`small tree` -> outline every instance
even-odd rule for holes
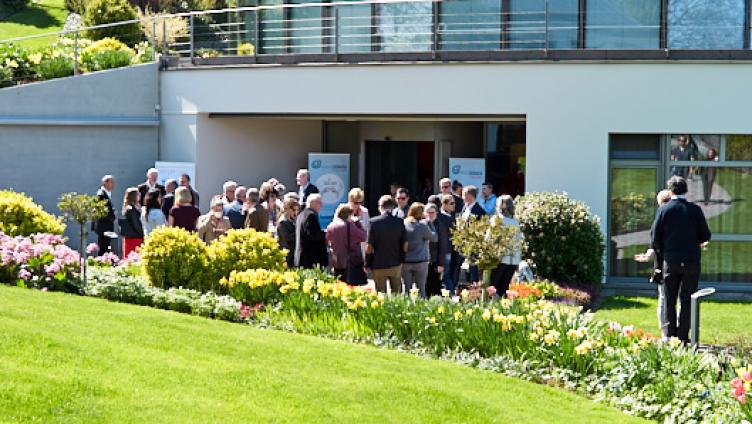
[[[107,215],[108,211],[106,201],[100,199],[96,196],[93,196],[73,192],[64,194],[59,198],[58,207],[64,215],[66,220],[70,220],[79,224],[80,228],[79,234],[80,238],[79,243],[79,252],[82,258],[83,276],[82,281],[84,288],[86,285],[86,273],[87,261],[85,245],[88,234],[87,224],[97,220]]]
[[[493,269],[497,268],[503,257],[513,255],[519,241],[518,229],[514,227],[501,225],[500,219],[483,216],[479,218],[471,217],[467,220],[458,219],[451,235],[455,249],[473,265],[477,265],[483,272],[483,285],[484,289],[490,285],[491,273]]]

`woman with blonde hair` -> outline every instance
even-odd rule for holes
[[[201,215],[198,208],[192,205],[193,197],[189,187],[180,186],[175,192],[175,199],[176,205],[170,210],[168,222],[169,226],[183,228],[189,231],[196,231],[198,219]]]
[[[138,203],[140,194],[137,187],[129,187],[126,191],[124,196],[122,213],[123,217],[120,221],[120,233],[123,238],[123,258],[127,257],[133,251],[143,243],[144,233],[141,221],[141,209]]]
[[[438,241],[437,233],[433,221],[424,219],[424,212],[425,208],[422,203],[416,202],[409,207],[404,223],[408,248],[404,262],[402,265],[401,272],[405,292],[409,292],[414,284],[419,290],[420,296],[426,298],[426,284],[430,259],[430,252],[429,243]],[[435,215],[431,219],[436,220]]]
[[[334,274],[339,276],[343,281],[353,285],[363,285],[368,281],[364,269],[364,262],[361,250],[361,243],[366,241],[367,234],[359,221],[353,219],[353,211],[348,204],[342,204],[336,210],[334,220],[327,226],[326,237],[327,245],[330,251],[329,265],[334,269]]]
[[[369,210],[363,206],[364,198],[364,193],[362,189],[358,187],[353,187],[348,194],[348,203],[347,203],[353,212],[352,216],[360,222],[364,230],[368,231],[370,222]]]
[[[231,224],[228,217],[224,216],[224,205],[222,196],[217,195],[212,198],[210,211],[206,214],[199,217],[197,227],[197,231],[199,238],[207,244],[219,238],[232,228]]]

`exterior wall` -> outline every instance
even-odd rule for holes
[[[317,120],[280,120],[239,117],[235,118],[218,118],[200,114],[197,119],[196,188],[200,194],[202,212],[208,210],[212,194],[222,194],[222,185],[226,180],[232,179],[243,185],[258,187],[261,182],[271,177],[275,177],[290,190],[297,190],[295,178],[297,169],[307,167],[308,152],[321,152],[322,122]]]
[[[563,190],[590,205],[594,213],[605,217],[607,210],[608,136],[610,132],[641,133],[752,133],[752,125],[746,105],[752,94],[752,86],[748,83],[752,64],[734,63],[586,63],[467,63],[463,64],[414,64],[225,68],[169,71],[162,73],[162,103],[165,111],[178,112],[186,104],[205,112],[278,114],[327,114],[399,116],[416,114],[466,116],[525,115],[527,124],[527,166],[526,185],[529,190]]]
[[[159,102],[158,89],[158,71],[156,65],[150,64],[7,88],[0,91],[0,188],[10,188],[27,193],[46,210],[58,214],[57,201],[61,193],[72,191],[94,194],[99,187],[101,177],[106,174],[114,174],[116,181],[113,204],[119,210],[125,188],[139,183],[145,179],[145,172],[158,158],[158,118],[155,110]],[[77,230],[74,223],[66,232],[74,246],[78,243]]]

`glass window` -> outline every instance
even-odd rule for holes
[[[578,12],[579,4],[578,0],[561,0],[548,2],[548,11],[546,11],[546,0],[510,0],[508,31],[509,48],[514,49],[541,49],[546,47],[546,36],[548,36],[548,48],[577,48]],[[548,35],[545,33],[548,28]]]
[[[277,8],[273,9],[266,9],[259,12],[259,27],[260,47],[259,52],[263,54],[281,54],[285,53],[285,43],[284,16],[282,8]],[[282,0],[260,0],[259,4],[263,6],[282,5]]]
[[[337,27],[338,25],[338,50],[343,53],[364,52],[371,52],[371,26],[372,20],[371,9],[371,5],[365,5],[351,5],[337,6],[338,14]]]
[[[668,8],[668,47],[675,49],[736,49],[743,48],[744,42],[745,0],[670,0]]]
[[[329,38],[325,38],[324,28],[329,21],[322,19],[322,14],[323,8],[316,6],[309,6],[305,7],[295,7],[289,9],[289,41],[291,53],[320,53],[328,50],[330,42]],[[322,0],[290,0],[289,3],[293,4],[316,3],[320,3]]]
[[[642,160],[652,160],[656,161],[660,159],[660,136],[647,134],[612,134],[610,138],[610,159],[617,159]]]
[[[432,25],[433,17],[432,2],[411,2],[406,3],[385,3],[377,5],[379,11],[377,33],[380,38],[380,50],[386,52],[407,52],[430,51],[432,47]]]
[[[446,1],[437,3],[439,10],[439,48],[445,50],[496,50],[500,48],[501,32],[501,0],[457,0],[455,1]]]
[[[719,161],[720,157],[719,154],[721,141],[721,137],[717,135],[697,135],[681,134],[671,136],[670,149],[669,157],[670,161]],[[696,167],[691,167],[684,165],[671,165],[670,170],[670,175],[677,175],[692,179],[695,175]]]
[[[701,280],[705,281],[722,282],[748,282],[752,281],[752,261],[749,260],[752,256],[752,242],[742,241],[715,241],[711,241],[702,253],[701,276]]]
[[[712,232],[716,233],[739,234],[752,234],[752,168],[698,167],[689,167],[686,179],[688,186],[687,199],[697,204],[702,208]]]
[[[657,177],[658,173],[657,168],[624,168],[611,168],[610,207],[609,233],[610,237],[610,275],[620,277],[646,277],[650,275],[651,264],[639,263],[634,260],[635,255],[646,251],[650,243],[650,227],[655,216],[657,207],[655,198]]]
[[[752,161],[752,136],[748,135],[728,135],[726,138],[726,160],[733,161]]]
[[[606,49],[654,49],[660,47],[660,23],[661,9],[659,0],[600,0],[586,2],[586,26],[585,43],[587,48]]]

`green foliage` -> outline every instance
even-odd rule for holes
[[[7,68],[3,66],[0,66],[0,88],[11,86],[15,84],[13,80],[13,75],[11,69]]]
[[[26,236],[37,233],[46,233],[58,235],[63,234],[65,227],[61,219],[44,211],[41,206],[35,204],[31,198],[22,193],[18,193],[10,190],[0,190],[0,232],[10,236]]]
[[[107,37],[93,43],[85,49],[84,49],[81,60],[86,70],[91,71],[96,71],[122,67],[130,65],[135,56],[135,51],[117,39]]]
[[[66,219],[72,220],[80,225],[84,225],[90,222],[95,221],[107,215],[108,212],[106,202],[95,196],[70,192],[62,195],[59,200],[58,207],[64,215]]]
[[[484,270],[491,270],[497,267],[504,256],[514,255],[515,244],[519,242],[517,228],[499,225],[499,219],[483,216],[479,218],[471,217],[467,220],[461,219],[457,220],[456,225],[452,232],[452,242],[456,250],[472,264],[477,265]]]
[[[746,135],[726,135],[726,160],[743,161],[752,160],[752,136]]]
[[[593,285],[600,284],[603,272],[604,237],[601,232],[599,217],[591,215],[589,209],[581,202],[569,198],[566,193],[539,192],[527,194],[516,199],[517,215],[525,241],[524,256],[533,260],[536,270],[541,277],[559,281],[585,283]]]
[[[19,11],[27,7],[31,0],[0,0],[0,5],[4,9],[14,12]]]
[[[29,56],[29,52],[25,49],[11,43],[7,44],[0,44],[0,86],[6,86],[13,85],[18,82],[30,79],[34,74]]]
[[[621,234],[649,229],[654,217],[655,211],[653,200],[653,194],[647,195],[641,193],[632,192],[622,197],[613,198],[611,202],[611,213],[613,234]]]
[[[79,15],[84,15],[87,6],[90,0],[64,0],[65,7],[69,12],[78,14]]]
[[[126,0],[93,0],[86,6],[86,11],[83,17],[85,27],[94,26],[137,19],[137,13],[134,7]],[[129,45],[135,45],[141,38],[141,29],[138,21],[134,23],[90,30],[87,32],[89,37],[93,39],[98,40],[109,37],[117,39]]]
[[[35,69],[40,78],[44,80],[72,76],[74,73],[74,64],[73,59],[67,56],[58,56],[56,57],[46,57],[41,60],[39,64],[35,66]]]
[[[200,240],[196,234],[177,227],[160,227],[150,233],[141,247],[142,265],[153,286],[162,288],[181,287],[205,291],[211,288],[212,284],[207,284],[207,253],[205,244]]]
[[[286,266],[286,250],[280,248],[278,243],[274,236],[266,232],[258,232],[253,229],[229,230],[224,236],[212,242],[208,249],[208,256],[211,270],[212,282],[218,283],[223,277],[228,277],[232,271],[243,271],[251,269],[283,270]]]

